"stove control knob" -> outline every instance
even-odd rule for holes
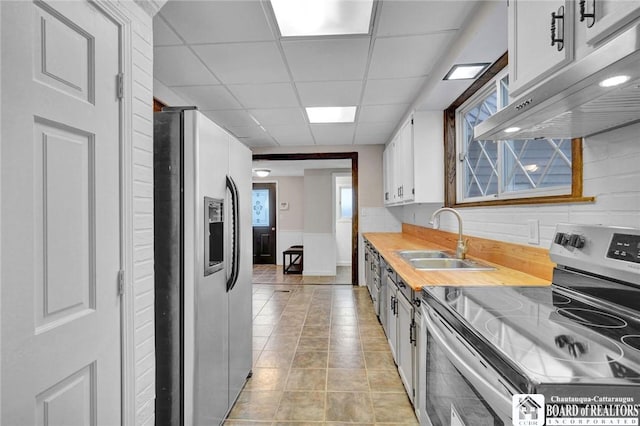
[[[561,245],[566,245],[566,242],[564,242],[567,237],[568,236],[564,233],[558,232],[557,234],[556,232],[554,239],[554,243]]]
[[[572,234],[569,238],[569,245],[575,248],[579,249],[584,247],[585,245],[585,240],[583,236],[576,234]]]

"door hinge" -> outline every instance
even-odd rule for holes
[[[125,283],[124,274],[124,270],[119,270],[118,273],[118,279],[117,277],[118,283],[118,293],[121,297],[124,293]]]
[[[116,79],[116,94],[118,99],[123,99],[124,95],[124,75],[122,72],[117,74]]]
[[[459,153],[458,157],[460,162],[464,162],[466,158],[466,153],[462,152],[464,153]]]

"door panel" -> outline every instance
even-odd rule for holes
[[[276,185],[273,183],[253,183],[253,200],[252,204],[253,220],[253,253],[253,264],[276,264]]]
[[[118,291],[118,272],[120,268],[120,105],[116,93],[116,76],[119,71],[119,27],[94,5],[83,1],[68,2],[2,2],[3,77],[2,120],[2,283],[2,424],[30,425],[47,424],[82,425],[108,425],[121,423],[120,302]]]

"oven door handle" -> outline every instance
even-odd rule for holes
[[[438,321],[442,321],[432,309],[427,309],[428,313],[427,322],[427,326],[432,337],[435,341],[444,351],[448,359],[459,369],[461,374],[470,382],[489,404],[499,415],[504,420],[505,416],[510,420],[506,423],[511,423],[512,395],[505,395],[506,389],[503,390],[494,386],[482,376],[459,355],[458,351],[452,348],[444,334],[441,328],[437,326]],[[496,375],[496,382],[499,381],[499,374],[491,370],[489,371]],[[467,348],[463,348],[470,356],[474,356]]]

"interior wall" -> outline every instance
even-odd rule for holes
[[[549,248],[555,232],[556,224],[562,222],[585,224],[599,224],[640,228],[640,149],[640,123],[584,139],[583,145],[584,175],[583,195],[596,197],[596,201],[592,203],[563,204],[513,207],[507,206],[487,208],[463,208],[459,210],[463,218],[465,234],[528,245],[528,220],[540,220],[540,247]],[[417,205],[392,208],[395,214],[399,213],[404,222],[428,227],[429,216],[441,205]],[[457,223],[452,215],[445,213],[441,217],[441,229],[457,232]]]
[[[303,275],[318,276],[328,275],[329,276],[336,275],[336,245],[334,233],[333,212],[333,178],[332,173],[336,171],[331,169],[305,169],[304,174],[304,229],[303,240],[305,256]]]
[[[265,178],[260,178],[254,177],[253,182],[275,182],[277,185],[277,207],[278,211],[277,218],[276,250],[277,250],[276,265],[282,265],[282,252],[293,245],[303,245],[304,206],[304,178],[301,176],[270,176]],[[282,208],[281,203],[287,203],[286,209]]]

